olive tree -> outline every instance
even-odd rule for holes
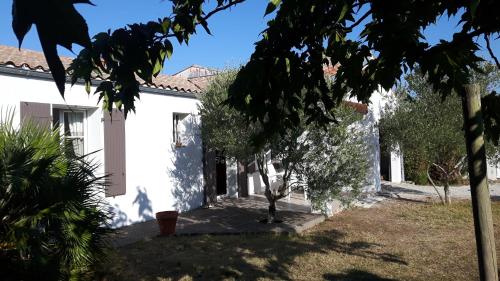
[[[201,131],[203,140],[208,149],[217,149],[225,152],[227,156],[235,158],[239,160],[245,160],[251,157],[254,153],[255,149],[251,141],[254,132],[258,129],[258,125],[247,122],[243,115],[235,109],[228,106],[225,102],[227,98],[229,86],[234,80],[238,71],[229,69],[231,70],[222,71],[211,79],[205,92],[199,96],[201,104],[199,108],[202,121]]]
[[[338,119],[337,123],[328,124],[325,129],[315,125],[308,126],[307,137],[307,150],[304,154],[303,160],[296,169],[297,176],[306,182],[308,195],[314,208],[322,211],[327,212],[325,203],[336,199],[347,205],[358,196],[367,182],[368,161],[368,145],[366,132],[360,128],[360,123],[363,117],[350,106],[343,104],[337,108],[335,113]]]
[[[463,116],[461,110],[462,105],[460,99],[443,99],[440,94],[435,91],[419,70],[404,77],[407,85],[397,90],[399,91],[395,106],[388,107],[380,123],[380,129],[384,139],[384,144],[394,151],[400,148],[409,167],[408,173],[416,177],[424,172],[430,184],[436,187],[435,181],[442,183],[444,190],[444,197],[436,190],[443,203],[450,204],[451,200],[449,185],[462,179],[467,156],[466,148],[462,139],[463,133]],[[473,80],[481,86],[481,92],[483,97],[500,85],[500,72],[492,64],[483,64],[478,72],[474,72]],[[487,141],[486,150],[490,162],[496,164],[498,156],[499,149]]]
[[[332,123],[325,127],[304,124],[289,130],[285,133],[267,141],[264,145],[257,146],[255,139],[262,127],[258,122],[248,122],[243,114],[225,103],[229,88],[236,76],[237,70],[228,70],[213,77],[205,93],[200,96],[201,103],[200,110],[202,122],[202,137],[208,149],[217,149],[225,152],[226,156],[239,159],[254,159],[265,187],[264,193],[269,203],[267,222],[276,222],[276,202],[299,189],[306,190],[314,207],[319,210],[325,210],[326,202],[336,199],[346,202],[357,196],[365,181],[367,166],[366,138],[364,132],[357,127],[355,123],[361,120],[361,115],[352,108],[344,105],[336,109],[339,119],[337,123]],[[278,177],[270,172],[277,169],[279,173]]]

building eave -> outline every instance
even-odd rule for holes
[[[50,72],[40,71],[34,70],[27,68],[21,68],[12,66],[4,65],[0,65],[0,74],[17,77],[32,78],[42,80],[50,81],[54,81],[52,76]],[[199,99],[198,98],[195,92],[179,91],[153,87],[149,87],[141,85],[139,88],[141,93],[155,94],[162,95],[180,97],[195,99]],[[97,79],[91,79],[92,86],[97,86],[104,80]],[[75,83],[79,85],[84,85],[84,81],[80,79]],[[71,83],[69,77],[66,78],[67,85]]]

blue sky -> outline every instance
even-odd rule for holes
[[[165,64],[165,73],[172,74],[190,65],[195,64],[218,68],[236,66],[245,62],[253,51],[254,47],[253,43],[259,39],[260,32],[265,28],[267,19],[263,16],[268,0],[249,0],[229,11],[226,11],[212,17],[209,23],[213,36],[208,35],[202,30],[190,40],[189,46],[182,46],[174,45],[174,53],[170,61]],[[171,5],[170,1],[154,0],[92,0],[96,6],[84,5],[77,5],[77,8],[87,20],[91,35],[110,29],[121,27],[128,23],[145,22],[169,15],[171,11]],[[17,46],[17,41],[11,29],[11,0],[2,0],[0,4],[0,44],[6,45]],[[443,17],[438,21],[437,25],[429,27],[424,33],[431,43],[436,43],[440,38],[450,39],[452,32],[456,29],[457,19]],[[35,30],[32,29],[23,43],[24,48],[36,50],[41,50]],[[496,55],[500,58],[500,39],[492,42],[492,46]],[[73,56],[70,52],[60,48],[60,55]],[[480,55],[490,60],[489,56],[486,51],[480,51]],[[480,39],[479,44],[484,46],[484,42]]]

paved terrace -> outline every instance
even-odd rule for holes
[[[320,223],[325,219],[323,215],[315,214],[310,213],[310,207],[299,195],[294,195],[290,200],[282,199],[277,203],[278,217],[284,222],[276,224],[266,224],[258,221],[266,217],[268,204],[265,197],[258,195],[254,195],[247,198],[234,199],[230,198],[224,199],[214,207],[197,209],[184,213],[179,214],[175,235],[195,235],[210,234],[214,235],[235,234],[273,233],[278,234],[292,234],[299,233]],[[118,246],[122,246],[143,240],[149,240],[159,234],[159,229],[156,220],[153,220],[121,228],[117,231],[117,235],[113,241],[113,245]]]

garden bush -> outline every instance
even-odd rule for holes
[[[105,177],[96,176],[97,164],[88,160],[91,156],[77,157],[73,154],[65,152],[65,147],[58,131],[34,125],[28,122],[18,128],[12,127],[12,117],[0,125],[0,264],[2,268],[1,280],[79,280],[90,278],[91,267],[102,258],[106,243],[106,235],[109,231],[108,224],[109,218],[102,194],[105,184]]]

